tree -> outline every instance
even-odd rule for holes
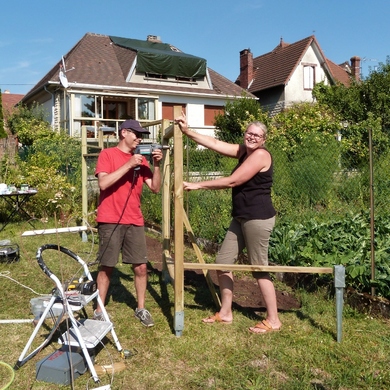
[[[0,175],[4,182],[12,183],[19,187],[23,182],[38,189],[38,193],[31,202],[31,212],[40,217],[59,211],[63,215],[79,215],[81,211],[81,145],[80,140],[68,136],[64,131],[56,132],[51,129],[50,125],[45,119],[43,107],[37,104],[30,108],[22,106],[16,111],[12,112],[8,122],[12,132],[24,146],[20,150],[14,164],[8,164],[7,155],[0,165]]]
[[[340,133],[342,137],[343,153],[343,160],[347,168],[357,168],[362,164],[366,164],[368,157],[368,128],[371,128],[373,136],[373,147],[374,155],[379,156],[390,147],[390,98],[389,94],[390,86],[390,60],[388,56],[385,64],[381,63],[376,71],[371,71],[367,78],[358,82],[354,82],[348,87],[340,84],[329,86],[322,83],[317,84],[313,91],[313,95],[321,106],[329,108],[339,116],[344,126],[340,126]]]
[[[257,100],[248,97],[244,92],[242,96],[226,103],[224,112],[223,114],[219,114],[215,117],[216,137],[217,138],[223,141],[235,143],[241,143],[243,138],[243,134],[248,124],[253,121],[260,121],[267,125],[269,122],[269,117],[267,113],[262,110]]]
[[[337,138],[338,131],[340,130],[340,121],[339,116],[327,108],[314,103],[297,103],[284,110],[272,118],[269,128],[268,142],[275,148],[282,150],[286,153],[290,160],[292,160],[297,150],[307,144],[315,142],[324,147],[334,143]]]
[[[50,127],[50,125],[45,118],[46,117],[45,112],[43,107],[36,102],[31,108],[23,105],[18,106],[18,110],[12,112],[7,120],[8,127],[12,134],[17,136],[20,143],[29,146],[33,144],[34,140],[40,138],[44,134],[48,134],[53,132]]]

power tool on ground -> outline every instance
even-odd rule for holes
[[[91,295],[96,292],[97,288],[97,284],[96,281],[90,280],[84,280],[80,282],[80,280],[76,279],[74,279],[66,285],[66,291],[70,291],[74,290],[78,291],[83,295]]]

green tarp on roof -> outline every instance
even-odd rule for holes
[[[206,74],[206,60],[202,58],[172,50],[172,47],[168,44],[156,42],[146,41],[110,36],[111,41],[117,45],[137,51],[137,72],[142,72],[167,76],[191,78],[203,78]]]

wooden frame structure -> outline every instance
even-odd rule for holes
[[[163,149],[163,158],[162,207],[162,251],[163,277],[166,282],[172,282],[174,286],[174,329],[177,336],[181,336],[184,328],[184,269],[202,269],[217,308],[220,308],[221,303],[208,271],[221,269],[235,271],[284,272],[299,273],[334,273],[336,296],[337,342],[340,342],[342,337],[342,321],[343,299],[345,284],[345,270],[343,266],[327,267],[303,267],[281,266],[228,265],[206,264],[195,238],[189,221],[183,206],[183,137],[178,125],[171,124],[169,120],[164,119],[145,125],[147,126],[161,124],[162,146],[169,146],[169,142],[173,138],[173,173],[171,168],[170,153]],[[87,141],[86,134],[82,133],[82,145],[83,163],[82,168],[83,186],[82,203],[83,213],[86,223],[87,209],[87,174],[86,157],[97,155],[99,153],[87,154]],[[198,263],[190,263],[184,262],[184,225],[198,260]],[[171,255],[171,212],[170,208],[171,202],[171,175],[174,179],[173,187],[174,207],[174,261]],[[174,106],[174,117],[181,116],[182,106]],[[94,148],[101,150],[103,146],[103,135],[99,133],[99,146]]]
[[[175,300],[174,305],[174,329],[177,336],[181,336],[184,328],[184,269],[202,269],[218,310],[220,306],[220,301],[208,272],[210,270],[252,271],[269,272],[316,273],[330,273],[334,274],[336,294],[336,315],[337,341],[341,343],[342,335],[342,321],[343,299],[345,284],[345,270],[343,266],[327,267],[309,267],[275,266],[231,265],[206,264],[198,247],[187,216],[183,206],[183,137],[178,125],[169,125],[168,121],[162,121],[162,134],[163,144],[167,145],[170,138],[173,138],[174,152],[173,172],[174,182],[174,256],[174,262],[170,254],[170,198],[171,194],[170,185],[170,168],[169,153],[164,154],[163,167],[163,185],[162,189],[163,201],[163,233],[163,261],[165,274],[169,273],[169,279],[173,279]],[[184,226],[185,226],[191,242],[197,256],[199,263],[190,263],[184,262]],[[182,106],[174,106],[174,117],[181,115]]]

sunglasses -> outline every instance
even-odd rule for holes
[[[131,129],[126,129],[126,131],[133,133],[136,137],[137,138],[141,139],[143,138],[143,134],[139,132],[135,131]]]

